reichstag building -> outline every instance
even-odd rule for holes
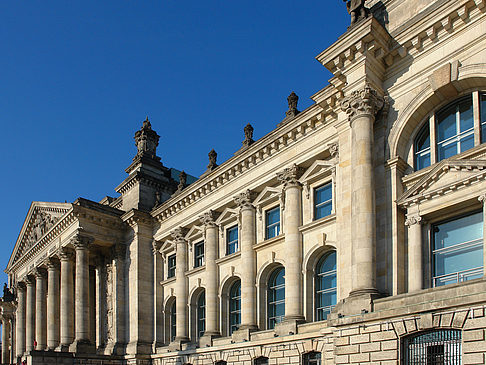
[[[390,364],[486,364],[486,293],[484,235],[486,192],[486,0],[351,0],[344,4],[351,16],[348,30],[315,58],[334,75],[311,99],[315,102],[305,110],[298,110],[298,95],[289,94],[287,111],[276,117],[275,130],[255,141],[251,124],[242,129],[242,145],[229,160],[218,163],[216,151],[210,151],[207,171],[198,178],[165,166],[156,153],[158,145],[157,122],[146,119],[134,128],[137,151],[126,171],[128,177],[115,188],[117,195],[97,202],[80,198],[72,203],[32,202],[6,269],[9,280],[0,303],[2,326],[2,363],[52,364],[139,365]]]

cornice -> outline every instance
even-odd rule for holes
[[[119,185],[115,189],[116,192],[120,194],[124,194],[130,190],[138,183],[143,183],[154,188],[172,193],[176,190],[176,183],[170,184],[170,181],[164,181],[148,174],[142,171],[136,171],[130,175]],[[173,185],[173,189],[169,189],[171,185]]]
[[[127,224],[132,228],[139,225],[145,225],[150,226],[152,225],[154,221],[151,215],[150,214],[136,209],[133,209],[128,212],[124,214],[121,216],[121,220]]]

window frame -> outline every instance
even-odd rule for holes
[[[202,291],[197,298],[196,305],[196,338],[199,339],[203,336],[206,330],[206,302],[205,291]],[[200,302],[203,301],[203,303]]]
[[[241,280],[237,280],[231,284],[228,294],[228,333],[230,337],[236,330],[238,330],[241,323]],[[239,301],[238,309],[233,311],[232,307],[232,301]],[[233,296],[233,292],[236,285],[240,286],[239,287],[239,296]],[[232,321],[233,315],[237,315],[239,320],[238,323]]]
[[[176,336],[176,300],[174,300],[170,307],[170,312],[169,316],[170,320],[169,327],[169,337],[171,343],[175,340]]]
[[[167,256],[167,279],[174,278],[176,275],[176,254],[172,254],[172,255]],[[174,263],[173,264],[173,265],[170,264]]]
[[[226,231],[226,256],[234,254],[238,252],[239,250],[239,229],[238,224],[235,225],[227,228]],[[236,240],[234,240],[230,241],[230,231],[234,231],[235,229],[237,234]],[[234,252],[230,249],[233,246],[235,246]]]
[[[462,364],[462,331],[457,329],[449,329],[443,328],[441,329],[435,329],[418,332],[402,337],[400,343],[401,356],[400,357],[400,363],[404,365],[408,365],[428,363],[435,363],[435,359],[430,359],[431,354],[427,351],[429,347],[433,346],[442,345],[445,353],[452,354],[456,357],[451,359],[451,363]],[[411,342],[422,337],[424,341],[417,344],[412,344]],[[437,337],[442,337],[441,341],[433,338],[434,334]],[[448,351],[445,351],[444,345],[448,346]],[[415,349],[415,353],[411,352]],[[413,356],[413,360],[409,358]]]
[[[269,276],[268,275],[266,294],[266,325],[267,329],[271,329],[275,328],[275,325],[283,321],[285,314],[285,267],[281,266],[272,270]],[[273,290],[276,295],[278,289],[280,290],[283,289],[283,299],[279,300],[271,300],[271,296]],[[274,283],[282,271],[284,283],[277,285],[271,285]],[[278,305],[283,305],[284,313],[281,317],[276,315],[277,309],[276,311]],[[274,309],[275,314],[274,316],[270,316],[272,306],[276,308]],[[272,297],[277,297],[274,294]]]
[[[313,221],[317,220],[322,219],[331,215],[334,214],[334,185],[332,180],[321,183],[313,188],[312,197],[313,195],[312,208],[313,211],[312,216]],[[331,198],[325,201],[317,203],[317,199],[316,199],[318,191],[325,188],[330,188]],[[329,203],[331,208],[329,214],[321,216],[318,219],[317,214],[317,209],[321,207],[327,206]]]
[[[320,256],[315,265],[314,272],[314,315],[315,321],[322,321],[327,320],[327,314],[325,318],[319,319],[319,310],[328,308],[330,313],[337,303],[337,302],[329,306],[318,307],[318,297],[321,293],[322,295],[335,293],[337,299],[337,282],[338,278],[337,273],[337,250],[329,250]],[[336,282],[336,286],[328,289],[318,290],[317,282],[320,276],[327,277],[331,276],[332,274],[335,278]],[[331,255],[335,255],[335,269],[327,271],[323,273],[318,273],[318,267],[322,265]]]
[[[193,247],[194,257],[194,268],[196,268],[201,267],[205,265],[205,243],[204,241],[200,241],[195,243]],[[202,253],[198,253],[198,248],[202,248]]]
[[[280,229],[281,227],[281,210],[280,205],[278,205],[273,207],[266,210],[265,211],[265,240],[280,236],[281,231]],[[278,221],[274,223],[270,224],[269,223],[269,214],[274,212],[278,212]],[[268,234],[270,233],[272,228],[275,228],[273,235]]]

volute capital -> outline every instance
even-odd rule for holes
[[[187,230],[186,229],[182,227],[179,227],[171,231],[171,235],[176,243],[185,243],[186,241],[185,236],[187,232]]]
[[[67,247],[61,247],[57,253],[58,258],[59,256],[60,261],[72,261],[74,257],[74,253],[73,250]]]
[[[57,258],[53,257],[49,257],[46,261],[46,265],[49,271],[50,270],[59,270],[60,268],[59,260]]]
[[[277,173],[277,178],[283,186],[284,190],[288,187],[293,186],[301,186],[301,184],[298,180],[302,175],[305,169],[301,167],[294,163],[291,167],[287,168],[286,168],[281,172]]]
[[[95,240],[91,237],[79,234],[77,234],[71,239],[71,243],[75,248],[77,250],[81,250],[88,249],[90,244]]]
[[[384,104],[384,98],[377,93],[368,83],[363,89],[353,91],[350,95],[341,100],[341,109],[348,115],[348,119],[351,121],[357,117],[365,115],[369,115],[374,118],[378,112],[378,111],[382,109]]]
[[[199,219],[204,226],[205,228],[216,227],[217,227],[217,225],[215,221],[216,219],[216,212],[212,211],[214,210],[209,210],[209,211],[202,214],[199,218]]]
[[[248,189],[246,191],[239,194],[233,198],[235,203],[237,204],[240,209],[253,209],[254,207],[252,203],[256,196],[256,193]]]
[[[417,215],[408,216],[406,220],[405,221],[405,225],[409,227],[416,224],[423,224],[422,218],[421,216],[417,214]]]

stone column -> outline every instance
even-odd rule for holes
[[[241,321],[240,330],[248,330],[252,331],[257,329],[256,310],[257,306],[256,297],[256,254],[253,247],[256,242],[256,212],[255,208],[251,203],[256,195],[248,189],[247,191],[238,195],[234,199],[240,210],[240,219],[241,223],[240,236],[241,264],[241,297],[243,300],[241,304]]]
[[[75,274],[75,341],[70,347],[70,352],[86,352],[90,343],[90,336],[89,327],[90,323],[89,314],[89,289],[90,285],[89,274],[89,245],[93,239],[79,235],[78,235],[71,241],[75,248],[76,261]]]
[[[407,217],[405,224],[408,228],[408,292],[414,292],[423,289],[423,250],[421,222],[422,218],[418,215],[416,215]]]
[[[36,282],[34,277],[28,276],[26,280],[26,328],[25,330],[26,334],[26,338],[25,349],[27,353],[34,350],[35,323],[36,287],[35,289]]]
[[[48,284],[47,307],[47,347],[50,351],[56,349],[60,343],[60,271],[59,260],[50,257],[47,264],[48,270]]]
[[[188,323],[187,319],[188,305],[188,295],[187,280],[185,274],[187,270],[187,242],[184,237],[184,231],[181,227],[171,232],[171,234],[174,239],[176,246],[176,314],[176,336],[175,341],[180,343],[189,341],[188,332]]]
[[[60,300],[60,351],[66,351],[71,343],[74,341],[74,293],[73,270],[73,251],[67,248],[62,248],[59,253],[59,256],[61,264],[61,277]]]
[[[163,280],[163,260],[161,252],[160,254],[161,242],[153,241],[152,245],[152,249],[154,264],[154,309],[155,307],[154,316],[154,336],[153,351],[156,352],[156,349],[164,344],[164,310],[163,306],[164,298],[164,289],[161,283]]]
[[[352,229],[353,275],[353,283],[351,295],[370,294],[377,294],[375,268],[375,232],[376,228],[373,156],[373,125],[376,113],[383,107],[384,100],[372,89],[367,85],[361,90],[353,91],[351,95],[345,98],[341,104],[341,109],[347,113],[351,128],[352,138],[351,168],[353,172],[352,199],[351,213]]]
[[[106,310],[106,280],[107,282],[105,267],[105,262],[104,257],[100,254],[95,262],[95,288],[96,292],[95,295],[96,301],[95,305],[96,321],[95,329],[96,333],[95,336],[96,348],[99,349],[106,345],[105,340],[105,326],[107,313]]]
[[[218,336],[220,333],[218,327],[219,304],[218,297],[218,267],[216,263],[218,256],[218,227],[215,222],[215,213],[211,211],[204,213],[199,219],[203,223],[205,231],[205,264],[206,286],[205,296],[206,304],[206,329],[204,335],[207,336]]]
[[[284,171],[277,174],[278,180],[283,184],[282,188],[285,196],[284,213],[284,223],[283,228],[285,235],[285,242],[284,246],[285,254],[285,321],[304,321],[303,308],[303,287],[302,264],[303,251],[302,246],[302,235],[299,229],[302,223],[302,187],[298,179],[302,173],[302,168],[294,164],[292,167],[284,169]]]
[[[10,339],[11,326],[10,322],[12,318],[11,315],[3,314],[2,317],[2,357],[1,355],[2,364],[10,364],[10,347],[11,341],[10,343],[11,337]]]
[[[478,199],[483,205],[483,275],[486,276],[486,225],[486,193],[479,195]]]
[[[35,272],[36,282],[36,293],[35,297],[36,302],[35,319],[35,339],[37,343],[36,350],[45,350],[47,346],[47,273],[45,269],[41,268],[37,268]]]
[[[25,283],[19,282],[17,285],[17,300],[16,323],[16,356],[17,358],[21,357],[24,353],[26,349],[26,288]]]

